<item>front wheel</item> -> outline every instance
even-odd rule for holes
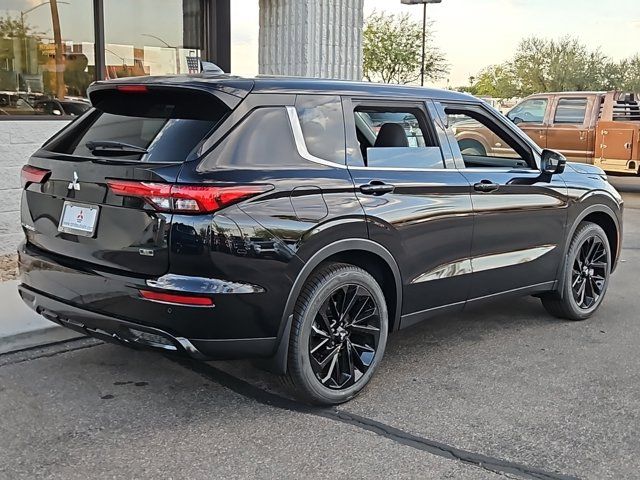
[[[319,268],[306,282],[296,304],[290,340],[288,363],[288,376],[294,387],[294,393],[305,402],[324,405],[334,405],[350,400],[366,386],[384,355],[388,332],[388,315],[384,295],[376,280],[363,269],[349,264],[329,263]]]
[[[612,262],[611,250],[606,234],[600,226],[589,222],[583,222],[578,227],[571,243],[566,260],[564,284],[561,296],[556,294],[542,297],[542,303],[548,312],[557,317],[572,320],[583,320],[589,318],[600,306],[607,290]]]

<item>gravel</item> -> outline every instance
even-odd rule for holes
[[[6,254],[4,255],[0,255],[0,281],[12,280],[17,278],[18,274],[17,254]]]

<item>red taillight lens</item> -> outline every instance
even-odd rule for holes
[[[148,90],[147,86],[143,85],[120,85],[116,87],[118,91],[125,93],[146,93]]]
[[[184,295],[151,291],[144,290],[140,290],[140,295],[145,299],[160,302],[196,306],[214,306],[214,303],[212,299],[208,297],[204,297]]]
[[[30,165],[26,165],[22,167],[21,173],[21,177],[22,187],[24,188],[32,183],[43,183],[47,180],[51,173],[51,171],[46,169],[37,168]]]
[[[264,192],[270,190],[272,186],[264,185],[236,186],[230,187],[183,185],[178,185],[120,180],[108,180],[108,185],[112,192],[117,195],[142,198],[159,210],[186,213],[201,213],[214,212],[234,203]]]

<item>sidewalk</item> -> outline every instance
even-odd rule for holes
[[[60,326],[43,318],[24,304],[17,291],[18,282],[14,280],[0,283],[0,302],[3,306],[3,312],[0,317],[0,354],[49,343],[81,337],[78,333]]]

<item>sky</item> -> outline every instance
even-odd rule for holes
[[[521,38],[533,35],[549,38],[558,38],[565,35],[575,36],[591,48],[599,48],[607,55],[615,59],[621,59],[640,52],[640,0],[442,0],[441,4],[427,5],[428,19],[434,21],[435,43],[444,53],[450,66],[448,79],[438,82],[438,86],[458,86],[467,84],[469,76],[477,74],[485,66],[504,62],[512,56]],[[258,17],[257,0],[232,0],[232,34],[233,38],[232,57],[234,74],[257,74]],[[365,0],[365,16],[375,11],[393,13],[407,12],[417,21],[422,22],[422,7],[402,5],[400,0]]]

